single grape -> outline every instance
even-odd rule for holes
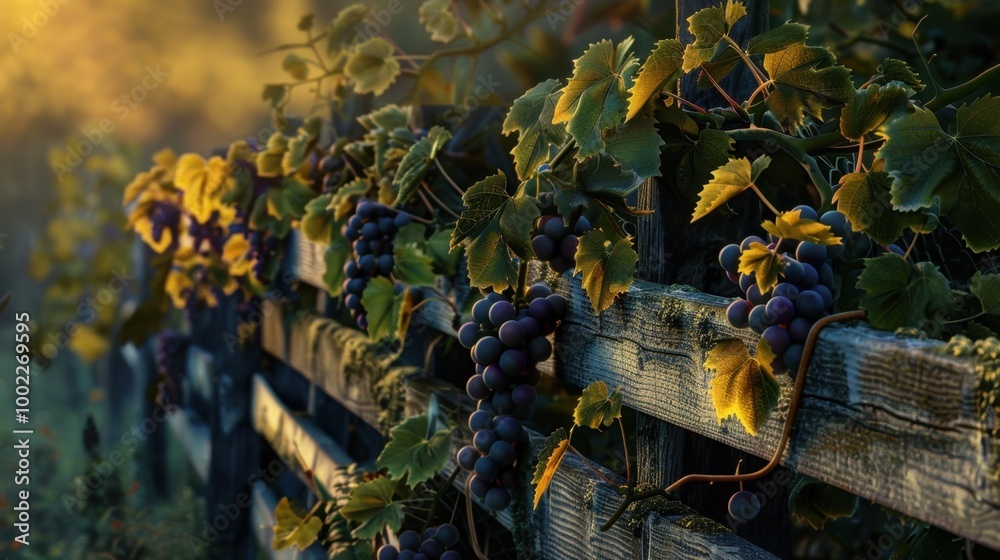
[[[756,283],[756,280],[754,274],[741,274],[739,280],[739,285],[743,293],[747,293],[750,287]]]
[[[592,229],[592,226],[589,220],[584,216],[580,216],[575,225],[573,232],[578,236],[580,236]]]
[[[476,449],[483,453],[488,453],[493,444],[498,440],[496,434],[493,430],[483,429],[476,432],[474,436],[474,444]]]
[[[492,402],[498,413],[504,414],[512,412],[515,407],[512,396],[510,391],[506,390],[502,390],[494,393],[492,397]]]
[[[377,560],[396,560],[398,556],[399,552],[394,546],[389,545],[385,545],[380,547],[377,553]]]
[[[549,301],[553,308],[555,316],[561,318],[566,315],[568,308],[568,301],[562,295],[556,294],[551,294],[545,297],[547,301]]]
[[[422,536],[422,541],[433,540],[436,535],[437,531],[437,527],[429,527],[423,531]]]
[[[488,428],[493,419],[491,414],[487,411],[477,410],[470,415],[469,424],[470,429],[474,432]]]
[[[474,320],[480,324],[487,324],[489,321],[489,312],[493,303],[488,297],[475,302],[472,313]]]
[[[800,289],[810,289],[818,284],[818,273],[815,267],[809,264],[802,264],[804,272],[802,280],[796,283]]]
[[[478,339],[479,331],[479,327],[477,323],[473,322],[466,322],[458,329],[458,339],[460,343],[464,348],[471,349]]]
[[[818,278],[818,284],[824,285],[829,288],[833,288],[835,284],[835,275],[832,267],[829,262],[825,262],[817,268]]]
[[[537,398],[537,393],[535,387],[530,384],[521,384],[513,388],[511,392],[512,399],[516,408],[531,408],[534,404]]]
[[[509,491],[503,488],[495,487],[487,493],[485,500],[487,507],[494,511],[498,511],[506,509],[510,504],[511,500],[511,496]]]
[[[821,295],[823,301],[824,309],[827,310],[831,308],[833,304],[833,295],[831,290],[826,286],[822,284],[818,284],[811,289]]]
[[[732,517],[738,521],[743,522],[748,522],[756,518],[760,514],[761,504],[759,499],[753,492],[742,490],[733,495],[730,500],[728,506],[729,512]]]
[[[394,260],[393,256],[389,254],[385,254],[378,257],[377,262],[377,268],[379,273],[385,276],[391,275],[394,267]]]
[[[463,446],[458,452],[456,456],[456,461],[462,470],[471,471],[474,467],[476,461],[481,457],[481,453],[472,446]]]
[[[762,333],[762,337],[768,344],[777,356],[782,356],[791,343],[791,339],[787,330],[779,325],[774,325],[769,327]]]
[[[513,376],[521,375],[528,366],[528,359],[524,351],[517,349],[507,349],[500,357],[499,364],[504,373]]]
[[[547,297],[552,294],[551,290],[546,284],[539,283],[531,286],[526,290],[525,295],[526,299],[530,301],[542,297]]]
[[[783,297],[794,301],[795,297],[796,299],[800,291],[791,282],[784,282],[776,285],[772,292],[772,299],[774,298]]]
[[[827,251],[824,246],[816,243],[808,242],[801,242],[796,251],[796,259],[801,262],[818,266],[826,261],[827,257]]]
[[[549,261],[555,256],[557,248],[556,242],[551,238],[545,235],[537,235],[532,238],[531,244],[536,257],[540,260],[545,261]]]
[[[528,315],[541,323],[552,320],[554,317],[554,309],[552,303],[546,298],[538,298],[530,302],[528,308]]]
[[[486,399],[490,394],[490,389],[486,384],[482,375],[474,375],[467,380],[466,390],[468,395],[472,398],[478,400]]]
[[[765,305],[770,299],[770,292],[765,294],[761,293],[760,289],[758,284],[754,284],[746,291],[746,298],[751,304],[756,306]]]
[[[411,223],[412,221],[412,216],[407,213],[400,212],[395,215],[394,220],[395,224],[397,228],[401,228]]]
[[[766,315],[765,306],[755,306],[751,311],[749,317],[749,327],[759,334],[762,334],[772,323],[767,319]]]
[[[452,550],[448,550],[443,553],[438,560],[462,560],[462,556],[459,552]]]
[[[548,339],[541,336],[533,337],[528,343],[527,347],[529,362],[538,363],[546,360],[552,355],[552,346]]]
[[[795,207],[794,206],[793,211],[797,210],[800,211],[800,218],[805,219],[814,220],[818,220],[819,216],[816,210],[811,207],[807,205],[799,205]]]
[[[745,328],[748,326],[749,314],[752,306],[746,301],[741,299],[737,299],[730,304],[727,308],[726,315],[728,321],[734,328]]]
[[[491,481],[481,478],[473,474],[470,478],[470,489],[473,495],[481,499],[484,499],[489,490],[493,488],[493,485]],[[419,547],[419,540],[418,542],[414,548]]]
[[[767,243],[764,239],[758,236],[754,235],[746,238],[741,242],[740,247],[741,251],[745,251],[749,249],[752,243],[760,243],[766,245]]]
[[[497,362],[503,350],[503,346],[498,338],[491,336],[486,336],[479,340],[472,349],[472,356],[477,363],[484,364],[492,364]]]
[[[458,543],[460,536],[459,531],[456,526],[450,523],[446,523],[439,526],[434,539],[444,546],[447,547],[453,546]]]
[[[489,456],[495,460],[499,465],[505,467],[510,465],[514,462],[516,455],[515,449],[511,443],[503,440],[497,440],[491,447],[489,451]]]
[[[766,303],[765,310],[767,319],[775,324],[788,324],[795,316],[795,304],[789,299],[785,297],[779,296],[771,299]]]
[[[517,311],[513,304],[507,301],[498,301],[491,306],[489,312],[489,317],[490,321],[494,326],[499,327],[504,323],[511,320],[516,319]]]
[[[414,551],[418,549],[422,540],[419,534],[411,530],[407,530],[400,534],[398,539],[399,541],[400,549],[410,550]]]
[[[526,339],[530,339],[539,335],[541,331],[541,325],[538,321],[531,317],[525,317],[518,319],[518,324],[521,324],[524,329]]]
[[[497,435],[503,440],[509,442],[513,442],[518,440],[523,432],[523,428],[520,421],[513,417],[505,417],[497,423],[496,430]]]
[[[429,559],[436,560],[444,553],[444,546],[432,537],[423,541],[420,547],[420,552],[426,555]]]
[[[845,246],[842,242],[838,244],[826,246],[828,259],[836,259],[843,255],[845,251]]]
[[[851,232],[851,227],[848,219],[846,215],[836,210],[832,210],[823,214],[819,219],[820,222],[830,227],[834,234],[839,237],[848,237]]]
[[[786,255],[784,259],[785,267],[781,274],[790,282],[795,283],[800,282],[805,273],[803,266],[800,262]]]
[[[565,225],[560,217],[553,218],[544,224],[544,234],[556,241],[560,241],[571,231]]]
[[[397,555],[397,560],[416,560],[416,552],[409,550],[401,550],[398,556]]]
[[[811,290],[805,290],[800,293],[795,303],[796,312],[800,316],[807,319],[816,320],[823,316],[825,307],[822,296],[818,292]]]
[[[496,460],[495,460],[489,456],[483,456],[476,461],[474,469],[477,476],[486,480],[494,480],[499,475],[500,467]]]
[[[788,324],[788,330],[793,343],[801,344],[804,343],[814,322],[802,317],[797,317]]]
[[[741,253],[740,247],[735,244],[731,244],[724,247],[719,254],[719,262],[723,270],[734,274],[738,272],[739,260]]]
[[[573,234],[569,234],[560,242],[560,253],[563,258],[575,264],[575,256],[579,243],[579,238]]]

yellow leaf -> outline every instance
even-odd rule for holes
[[[569,446],[569,437],[563,428],[559,428],[547,438],[543,448],[539,453],[538,460],[534,473],[532,484],[535,490],[533,509],[537,509],[539,503],[551,482]]]
[[[199,223],[206,223],[211,219],[213,211],[220,209],[222,205],[220,200],[225,191],[229,181],[228,166],[225,160],[216,156],[211,158],[207,161],[197,154],[184,154],[178,161],[175,176],[175,185],[184,191],[183,203],[189,214]]]
[[[173,235],[170,229],[164,228],[161,232],[160,238],[157,242],[153,233],[153,221],[147,216],[142,216],[137,218],[134,223],[133,229],[148,246],[155,252],[160,254],[170,247],[173,241]]]
[[[753,242],[748,249],[740,255],[738,271],[742,274],[753,274],[762,294],[766,293],[778,283],[778,275],[784,268],[784,260],[782,256],[771,250],[765,245],[759,242]]]
[[[747,189],[752,187],[759,176],[772,160],[767,156],[762,156],[751,164],[748,158],[732,159],[712,172],[712,179],[703,187],[691,221],[693,222],[707,215]]]
[[[287,497],[283,497],[276,508],[274,514],[275,521],[274,530],[275,534],[272,545],[276,549],[282,549],[295,546],[300,550],[304,550],[314,543],[322,526],[322,520],[317,516],[311,516],[305,521],[304,516],[296,513]]]
[[[758,361],[749,355],[743,342],[738,339],[726,339],[718,342],[706,355],[704,367],[717,372],[711,382],[711,393],[717,416],[720,421],[734,414],[750,435],[756,435],[757,431],[777,404],[780,393],[780,387],[773,375],[760,367]]]
[[[830,227],[817,221],[801,217],[801,210],[794,210],[778,215],[774,222],[766,221],[762,224],[763,229],[769,233],[779,238],[810,242],[827,246],[841,244],[842,238],[836,236]]]
[[[82,359],[85,363],[90,364],[94,363],[108,352],[110,345],[107,338],[99,334],[91,327],[84,325],[78,325],[70,340],[69,348]]]
[[[251,245],[248,239],[242,234],[236,234],[229,237],[224,245],[221,260],[229,266],[229,271],[232,276],[244,276],[250,273],[253,265],[253,261],[251,257]]]

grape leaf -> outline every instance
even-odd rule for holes
[[[760,156],[752,164],[748,158],[730,159],[724,164],[712,172],[712,179],[706,183],[701,191],[699,200],[695,208],[691,222],[695,221],[706,216],[744,191],[752,187],[762,172],[771,163],[771,158],[767,156]]]
[[[518,131],[518,142],[511,151],[515,161],[515,170],[519,178],[525,180],[535,175],[538,165],[549,161],[557,152],[565,137],[564,130],[552,124],[556,103],[559,95],[560,81],[552,79],[540,83],[515,100],[503,123],[502,132],[506,135]]]
[[[386,277],[375,277],[368,283],[362,294],[361,303],[365,310],[368,323],[367,331],[371,340],[378,341],[402,334],[399,329],[406,299],[404,292],[397,295],[394,290],[394,283]]]
[[[568,189],[572,190],[581,190],[594,195],[605,195],[623,200],[637,189],[642,182],[642,178],[632,170],[624,169],[611,158],[606,155],[600,154],[586,159],[577,169],[576,180],[581,189]],[[563,195],[564,202],[567,195]]]
[[[335,219],[338,220],[353,213],[359,199],[363,197],[369,190],[371,186],[365,179],[355,179],[339,188],[332,196],[328,209],[333,210]]]
[[[426,244],[425,235],[426,229],[423,224],[416,222],[411,223],[399,228],[394,238],[393,245],[396,247],[411,247],[423,250]]]
[[[865,291],[859,306],[868,311],[868,322],[877,329],[892,330],[905,327],[922,328],[933,320],[936,313],[951,306],[952,298],[949,283],[934,264],[926,262],[914,264],[896,254],[888,254],[864,260],[865,265],[857,283],[858,288]]]
[[[905,85],[901,82],[891,82],[883,86],[874,83],[862,90],[857,90],[847,102],[842,111],[840,126],[841,133],[846,138],[856,141],[860,141],[867,135],[877,130],[889,116],[907,103],[908,95]]]
[[[577,144],[577,158],[581,160],[602,151],[605,145],[603,133],[621,123],[627,112],[628,89],[638,66],[637,59],[630,54],[632,39],[627,39],[616,46],[609,40],[604,40],[590,46],[574,63],[574,72],[555,106],[553,124],[567,122],[567,130]]]
[[[577,426],[598,429],[602,426],[611,426],[614,421],[621,417],[621,410],[623,397],[620,387],[609,394],[609,389],[603,381],[595,381],[585,388],[574,411],[574,421]]]
[[[427,255],[432,258],[433,268],[436,273],[446,277],[453,277],[456,273],[457,267],[461,256],[461,252],[450,252],[450,240],[453,234],[453,229],[442,229],[432,234],[426,242],[425,248]]]
[[[1000,274],[983,274],[977,271],[971,280],[970,291],[980,302],[982,306],[982,312],[989,315],[1000,316]]]
[[[330,543],[327,551],[328,555],[328,560],[369,560],[375,556],[375,551],[371,542],[367,540],[351,541],[344,541],[338,540]]]
[[[272,108],[278,108],[286,98],[288,91],[288,87],[282,84],[266,84],[263,89],[261,95],[261,101],[268,101]]]
[[[307,164],[309,153],[318,140],[321,125],[319,119],[308,119],[298,131],[296,136],[292,137],[287,140],[287,150],[282,154],[281,167],[283,175],[291,175],[297,173],[303,166]]]
[[[214,211],[219,210],[221,205],[221,198],[224,194],[229,183],[228,165],[225,160],[220,157],[212,157],[207,161],[197,154],[184,154],[177,161],[174,178],[174,185],[183,191],[183,206],[195,221],[204,224],[210,220]]]
[[[424,25],[432,40],[446,43],[452,41],[458,34],[460,29],[458,20],[452,12],[450,0],[427,0],[419,7],[419,19]]]
[[[618,294],[625,293],[633,283],[638,257],[628,238],[620,238],[610,235],[599,229],[594,229],[580,237],[579,244],[576,255],[576,268],[574,274],[582,273],[582,285],[589,298],[596,314],[610,307]]]
[[[841,244],[842,238],[835,236],[830,227],[817,221],[801,217],[801,209],[784,212],[776,217],[774,221],[766,221],[762,223],[763,229],[776,237],[800,241],[806,241],[827,246]]]
[[[728,36],[733,27],[747,13],[743,3],[727,0],[726,5],[701,9],[687,19],[690,33],[694,36],[695,41],[685,46],[683,61],[683,72],[689,72],[699,67],[702,63],[711,61],[717,50],[721,41]]]
[[[428,436],[429,421],[427,416],[422,415],[409,418],[390,430],[389,440],[378,457],[376,463],[379,468],[385,468],[391,477],[402,480],[406,476],[406,482],[411,488],[433,477],[442,470],[450,455],[450,429],[439,430]]]
[[[408,124],[409,117],[406,109],[402,108],[395,104],[388,104],[367,114],[358,117],[357,121],[369,131],[380,129],[389,131],[406,128]]]
[[[727,48],[724,46],[718,49],[712,59],[701,64],[701,71],[698,76],[697,82],[699,89],[708,89],[714,87],[712,80],[717,83],[732,71],[741,61],[741,57],[739,52],[733,48]]]
[[[677,193],[685,199],[693,200],[702,186],[709,182],[713,171],[727,162],[734,142],[724,131],[715,129],[704,129],[698,135],[697,139],[692,141],[687,135],[678,132],[667,137],[672,139],[663,147],[663,169],[675,169],[674,176],[666,175],[665,179],[671,184]]]
[[[333,195],[329,194],[324,194],[315,198],[308,203],[305,208],[305,213],[300,224],[300,229],[307,239],[315,243],[325,245],[329,243],[331,239],[333,231],[333,214],[327,209],[330,203]]]
[[[411,286],[433,286],[437,280],[432,267],[433,260],[417,248],[408,246],[395,246],[394,251],[394,263],[393,276],[399,281]]]
[[[290,501],[287,497],[283,497],[279,502],[274,512],[275,523],[274,528],[274,537],[272,543],[274,549],[279,550],[295,546],[300,550],[304,550],[316,542],[318,534],[322,527],[322,519],[315,515],[310,516],[308,520],[304,520],[304,515],[295,512]]]
[[[858,497],[848,492],[808,477],[804,477],[799,480],[791,491],[788,498],[790,512],[793,518],[803,523],[807,523],[815,530],[821,530],[826,522],[839,518],[853,516],[858,504]]]
[[[720,421],[734,414],[750,435],[755,435],[777,404],[780,393],[780,386],[774,376],[761,368],[757,360],[750,356],[743,342],[738,339],[726,339],[717,342],[713,348],[706,353],[705,368],[716,371],[711,383],[711,393],[717,416]]]
[[[913,212],[906,213],[897,211],[892,207],[890,190],[893,180],[884,170],[884,159],[875,159],[870,170],[846,174],[842,177],[840,186],[834,194],[833,198],[838,210],[846,215],[854,232],[864,232],[877,242],[886,245],[898,240],[905,228],[923,223],[924,219],[921,214]]]
[[[879,67],[878,71],[886,81],[898,81],[902,82],[917,92],[921,92],[925,87],[917,75],[909,65],[909,64],[902,60],[891,58],[886,58]]]
[[[750,39],[748,43],[747,52],[751,55],[760,55],[778,52],[797,43],[805,43],[808,36],[809,26],[791,22],[787,22]]]
[[[435,157],[451,138],[451,132],[439,126],[434,126],[428,132],[427,136],[419,140],[411,147],[400,163],[393,180],[393,185],[397,191],[397,196],[394,205],[399,205],[409,201],[418,188]]]
[[[778,121],[790,132],[796,132],[804,123],[807,114],[821,121],[823,107],[830,101],[843,103],[850,99],[854,91],[849,70],[836,64],[836,57],[825,47],[810,47],[802,43],[797,43],[775,53],[769,53],[764,56],[763,67],[774,84],[775,88],[766,99],[767,106]]]
[[[332,296],[339,296],[342,290],[342,285],[346,277],[344,270],[344,266],[351,254],[351,247],[349,242],[342,236],[339,235],[331,238],[330,243],[325,252],[324,257],[325,269],[323,280],[328,292]]]
[[[660,147],[665,143],[655,129],[655,119],[651,116],[645,116],[628,122],[619,126],[616,130],[605,138],[605,152],[613,158],[625,171],[633,171],[642,179],[656,176],[660,176]]]
[[[657,42],[653,50],[640,68],[630,91],[626,121],[633,119],[648,103],[651,99],[656,100],[665,88],[673,88],[683,73],[682,69],[684,53],[681,43],[676,39],[665,39]]]
[[[468,189],[462,199],[466,207],[456,225],[451,242],[451,250],[465,244],[467,254],[470,283],[476,287],[493,287],[500,292],[517,282],[517,269],[510,255],[511,250],[523,258],[531,258],[533,254],[530,239],[534,221],[540,214],[534,199],[526,196],[511,198],[506,191],[506,177],[502,172],[481,180]]]
[[[537,457],[537,462],[531,483],[534,488],[533,510],[537,508],[542,497],[547,490],[569,446],[569,437],[564,428],[558,428],[547,438]]]
[[[327,30],[327,52],[330,56],[335,58],[343,52],[349,41],[357,36],[356,30],[365,20],[369,13],[367,8],[364,4],[356,3],[342,9],[332,21]]]
[[[402,524],[404,513],[402,503],[394,501],[394,496],[398,482],[392,478],[381,477],[374,480],[361,483],[350,491],[347,503],[338,510],[347,519],[362,524],[353,531],[355,536],[360,539],[367,539],[372,538],[381,533],[386,526],[393,531],[398,531]]]
[[[784,270],[785,265],[783,257],[770,249],[765,245],[759,242],[754,242],[740,255],[738,271],[743,274],[753,274],[760,289],[761,293],[766,293],[778,284],[778,274]]]
[[[372,93],[380,96],[394,82],[400,73],[400,65],[394,56],[395,50],[393,46],[383,38],[376,37],[366,41],[352,51],[347,60],[344,70],[345,75],[354,82],[354,92],[359,94]]]
[[[892,202],[897,210],[910,211],[933,206],[938,197],[941,209],[961,231],[968,246],[976,252],[1000,248],[1000,166],[1000,98],[987,95],[968,105],[961,106],[956,113],[956,131],[954,135],[944,132],[932,111],[915,107],[887,121],[878,134],[886,139],[877,155],[886,159],[885,169],[893,177]]]
[[[289,73],[295,80],[305,80],[308,76],[309,71],[308,60],[300,56],[290,52],[284,59],[282,63],[282,69]]]
[[[284,136],[281,132],[276,132],[269,137],[264,150],[258,153],[256,157],[257,173],[260,177],[273,178],[279,177],[283,175],[282,160],[288,148],[288,138]]]

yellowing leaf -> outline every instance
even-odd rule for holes
[[[706,8],[696,12],[687,19],[690,33],[695,37],[695,41],[685,46],[683,65],[684,72],[689,72],[697,68],[703,63],[712,60],[718,48],[719,43],[727,37],[732,28],[747,13],[743,3],[727,0],[726,5]]]
[[[447,43],[454,39],[458,34],[460,29],[458,20],[452,12],[450,0],[427,0],[419,7],[419,19],[424,25],[432,40]]]
[[[354,91],[359,94],[372,93],[380,96],[395,81],[400,72],[400,66],[394,55],[396,50],[389,42],[380,37],[375,37],[363,43],[350,54],[344,69],[345,73],[354,83]]]
[[[229,271],[232,276],[243,276],[247,275],[251,272],[253,264],[253,260],[251,256],[251,245],[248,239],[242,234],[235,234],[228,238],[223,248],[222,261],[229,266]]]
[[[766,293],[778,284],[778,275],[784,268],[784,261],[782,257],[759,242],[753,242],[747,250],[742,252],[739,261],[739,273],[744,274],[753,274],[760,289],[761,293]]]
[[[713,178],[703,187],[691,221],[693,222],[707,215],[744,191],[754,186],[757,179],[770,162],[771,158],[767,156],[761,156],[751,164],[748,158],[732,159],[711,173]]]
[[[907,103],[908,95],[906,86],[900,82],[891,82],[887,85],[871,84],[865,89],[856,91],[843,108],[840,124],[841,133],[846,138],[856,141],[860,141],[867,135],[877,130],[890,115]]]
[[[93,364],[107,353],[110,347],[110,342],[106,337],[100,334],[93,328],[87,325],[78,325],[70,338],[69,345],[70,350],[79,356],[84,363],[89,364]]]
[[[322,526],[322,520],[316,516],[312,516],[307,520],[303,520],[304,516],[297,513],[293,510],[292,505],[287,497],[283,497],[274,511],[275,518],[273,547],[278,550],[295,546],[300,550],[304,550],[316,542],[318,534]]]
[[[774,376],[761,368],[756,359],[750,356],[743,342],[738,339],[727,339],[718,342],[706,355],[705,368],[716,371],[711,383],[711,394],[719,421],[735,415],[750,435],[755,435],[777,404],[780,393],[780,387]]]
[[[582,285],[596,313],[600,313],[612,305],[617,295],[627,292],[634,280],[638,255],[632,247],[629,239],[612,236],[599,229],[594,229],[580,237],[579,244],[576,255],[576,268],[574,275],[578,273],[582,274]]]
[[[327,30],[327,53],[333,57],[339,56],[358,35],[357,29],[369,14],[368,7],[360,3],[356,3],[342,9],[332,21]]]
[[[539,451],[538,460],[531,483],[534,488],[533,510],[537,508],[542,497],[547,490],[570,444],[569,438],[564,428],[558,428],[545,441],[543,449]]]
[[[767,232],[779,238],[810,242],[827,246],[840,244],[843,240],[834,234],[829,226],[814,220],[802,218],[800,209],[784,212],[776,217],[775,221],[766,221],[761,225]]]
[[[561,85],[559,80],[551,79],[538,84],[514,101],[503,123],[502,132],[506,135],[518,131],[518,142],[511,152],[514,157],[515,167],[518,177],[525,180],[535,175],[538,165],[549,161],[557,152],[565,137],[565,133],[561,127],[553,125],[553,116]]]
[[[295,80],[305,80],[308,76],[309,68],[307,59],[293,53],[286,56],[282,63],[282,69],[289,73]]]
[[[641,67],[630,91],[626,120],[631,120],[643,109],[651,99],[656,99],[664,89],[673,86],[683,73],[682,67],[683,63],[684,50],[680,42],[676,39],[665,39],[656,43],[652,52]]]
[[[766,54],[763,61],[764,68],[776,87],[768,96],[766,102],[769,109],[788,131],[795,132],[804,124],[806,115],[821,121],[823,108],[830,102],[845,103],[855,91],[847,68],[836,64],[836,57],[825,47],[810,47],[802,43],[796,43],[778,52]]]
[[[188,213],[199,223],[205,223],[210,220],[213,212],[221,207],[221,198],[227,187],[229,178],[228,171],[228,165],[222,157],[212,157],[207,162],[200,156],[196,154],[185,154],[178,160],[174,182],[176,187],[184,191],[183,204]]]
[[[574,420],[576,425],[599,429],[601,425],[609,426],[617,419],[621,417],[621,410],[623,397],[620,387],[609,394],[608,386],[602,381],[596,381],[585,388],[574,411]]]
[[[868,170],[846,174],[842,177],[840,186],[834,194],[833,198],[838,210],[846,215],[854,232],[864,232],[877,242],[888,245],[898,240],[905,228],[918,225],[924,222],[924,216],[917,212],[901,212],[894,209],[891,202],[892,177],[884,171],[884,159],[877,158]]]

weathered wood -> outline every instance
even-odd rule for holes
[[[278,500],[270,489],[264,484],[253,486],[253,496],[250,513],[251,517],[251,526],[256,540],[260,549],[272,560],[322,560],[327,557],[322,548],[318,543],[301,552],[295,547],[276,551],[272,546],[275,522],[274,511],[278,504]]]
[[[311,472],[313,477],[332,491],[335,485],[346,483],[349,479],[344,469],[355,461],[318,427],[306,417],[297,415],[283,404],[262,376],[258,374],[254,376],[254,385],[252,415],[255,429],[269,444],[279,457],[301,477],[305,478],[304,473]]]
[[[209,426],[191,411],[183,408],[177,408],[174,413],[167,416],[167,424],[170,431],[181,444],[189,463],[202,482],[207,482],[211,458],[211,432]]]
[[[940,342],[903,339],[862,326],[836,326],[824,331],[806,386],[793,437],[782,463],[789,467],[965,537],[995,547],[1000,545],[1000,482],[996,474],[1000,460],[987,417],[977,410],[981,379],[972,362],[942,355]],[[737,337],[753,343],[753,334],[729,327],[723,314],[728,300],[677,287],[669,287],[638,281],[620,303],[596,318],[577,280],[549,275],[548,279],[571,301],[568,316],[557,333],[557,360],[542,367],[579,387],[598,380],[623,388],[627,406],[761,457],[770,457],[777,443],[788,406],[790,382],[784,378],[779,406],[755,437],[749,436],[735,420],[717,421],[709,392],[711,376],[703,367],[705,353],[718,338]]]

